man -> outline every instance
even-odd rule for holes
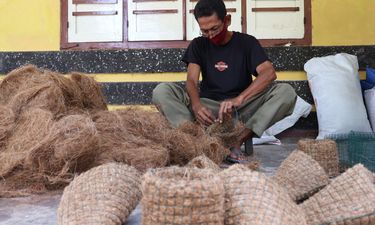
[[[194,39],[190,44],[185,53],[182,60],[187,64],[187,72],[186,91],[174,83],[161,83],[153,90],[153,102],[173,126],[177,126],[187,121],[197,120],[201,125],[208,126],[216,122],[222,122],[223,115],[235,113],[240,121],[244,123],[246,128],[238,138],[235,145],[230,149],[231,153],[226,159],[231,162],[242,162],[246,157],[240,150],[241,144],[255,136],[261,136],[265,129],[293,112],[296,99],[296,93],[290,85],[284,84],[271,85],[276,78],[275,69],[257,40],[253,36],[227,30],[231,22],[231,16],[227,14],[223,0],[199,0],[194,9],[194,15],[199,25],[202,36]],[[198,86],[200,73],[202,73],[202,79],[199,90]],[[257,76],[254,82],[251,75]]]

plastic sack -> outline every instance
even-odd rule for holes
[[[373,89],[369,89],[364,92],[364,96],[367,110],[368,115],[372,128],[372,129],[375,133],[375,88],[371,88]]]
[[[311,58],[303,67],[307,73],[308,82],[312,93],[317,111],[317,115],[319,128],[319,134],[317,139],[321,139],[330,134],[337,133],[347,133],[351,131],[371,132],[371,128],[368,119],[362,96],[358,72],[358,62],[356,56],[344,53],[331,56]]]
[[[261,144],[281,144],[280,140],[279,140],[275,137],[274,136],[291,127],[302,117],[307,117],[309,114],[312,108],[312,106],[308,103],[298,96],[297,97],[297,98],[295,106],[293,111],[292,114],[279,121],[273,125],[264,132],[260,138],[253,138],[253,143],[254,145]]]

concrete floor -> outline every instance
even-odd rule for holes
[[[61,196],[61,192],[52,193],[41,195],[37,195],[19,198],[0,199],[0,224],[3,225],[52,225],[57,223],[56,213]],[[297,140],[289,138],[282,139],[282,145],[260,145],[254,146],[254,156],[260,163],[260,171],[268,175],[272,175],[284,159],[289,155],[291,151],[295,149]],[[125,224],[128,225],[136,225],[141,224],[140,217],[141,219],[141,209],[139,205],[132,213]]]

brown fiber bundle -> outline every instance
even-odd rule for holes
[[[17,168],[23,168],[26,158],[32,148],[43,140],[48,134],[53,123],[53,115],[48,111],[41,109],[37,108],[33,108],[26,111],[22,113],[10,137],[7,141],[6,146],[3,151],[0,152],[0,177],[7,177],[8,174]]]
[[[33,171],[25,170],[21,168],[17,168],[11,172],[5,177],[0,180],[0,198],[4,197],[7,198],[14,197],[27,196],[31,194],[40,194],[44,193],[48,191],[46,185],[48,182],[48,180]]]
[[[15,126],[15,116],[12,110],[7,107],[1,106],[0,107],[0,152],[3,151],[3,148],[6,141],[8,137],[11,133],[13,129]]]
[[[2,104],[9,104],[17,117],[22,111],[28,108],[43,108],[51,111],[56,115],[65,112],[68,104],[75,103],[75,98],[63,98],[66,94],[66,90],[73,92],[79,88],[69,84],[70,80],[59,74],[46,70],[41,70],[32,65],[28,65],[12,71],[4,78],[4,79],[0,86],[0,93],[5,95],[7,97],[2,99]],[[80,93],[75,91],[78,97]]]
[[[304,139],[298,141],[298,149],[306,153],[319,163],[330,177],[338,176],[339,172],[339,163],[338,152],[337,147],[335,141],[326,139],[327,140]]]
[[[322,167],[313,159],[302,151],[294,150],[282,163],[272,178],[275,181],[286,190],[294,201],[298,201],[308,197],[329,183],[329,178]]]
[[[154,144],[147,146],[143,147],[131,148],[124,149],[124,151],[126,151],[124,162],[128,164],[133,166],[142,172],[146,172],[148,169],[153,168],[163,167],[167,165],[169,162],[169,154],[168,150],[160,146]]]
[[[197,139],[196,138],[195,144],[197,151],[198,156],[201,154],[203,154],[217,164],[220,164],[230,153],[229,149],[224,147],[219,139],[215,137],[211,137],[207,135],[205,135]]]
[[[220,164],[230,152],[227,148],[224,148],[220,139],[216,137],[212,137],[205,133],[204,129],[200,125],[191,122],[187,122],[179,126],[177,129],[169,130],[166,135],[167,146],[171,153],[171,163],[173,164],[184,165],[194,158],[199,156],[203,154],[215,163]]]
[[[217,173],[221,171],[220,167],[215,163],[207,157],[205,155],[201,155],[201,156],[196,157],[189,162],[186,166],[192,168],[206,169],[210,169],[215,172]]]
[[[316,224],[329,223],[335,224],[335,221],[341,221],[345,220],[349,223],[344,224],[354,224],[355,218],[363,216],[366,217],[371,214],[374,214],[375,210],[375,186],[373,183],[372,173],[360,164],[358,164],[334,179],[329,185],[301,204],[301,208],[304,210],[308,224],[314,225]],[[369,218],[363,218],[364,221],[371,219]],[[350,219],[354,219],[351,222]]]
[[[52,119],[53,115],[48,111],[36,108],[37,109],[30,109],[22,113],[17,124],[16,124],[12,134],[7,141],[3,151],[0,154],[0,175],[3,179],[0,180],[0,197],[9,197],[26,195],[32,193],[38,193],[46,191],[45,183],[48,183],[46,179],[40,176],[40,174],[25,167],[26,160],[31,148],[43,140],[46,135],[48,135],[50,128],[53,123]]]
[[[43,71],[32,65],[28,65],[21,67],[12,71],[4,78],[0,84],[0,104],[7,104],[9,100],[13,98],[16,94],[25,89],[25,87],[29,88],[43,84],[49,81],[49,78],[43,74]]]
[[[118,115],[116,111],[112,112],[108,111],[101,111],[94,114],[92,118],[98,131],[99,145],[99,152],[95,162],[98,165],[108,162],[122,162],[133,166],[141,171],[145,171],[150,168],[161,167],[167,165],[169,158],[169,154],[168,150],[159,144],[142,137],[137,137],[129,133],[123,125],[122,118]]]
[[[225,224],[229,225],[233,224],[238,225],[246,224],[263,225],[300,225],[298,224],[305,225],[306,223],[303,212],[290,198],[284,189],[275,182],[259,172],[249,170],[243,165],[234,165],[225,170],[220,173],[225,190]]]
[[[205,129],[204,131],[203,127],[196,123],[192,122],[186,122],[182,124],[177,128],[181,131],[187,134],[189,134],[195,137],[202,137],[205,133]]]
[[[197,151],[195,152],[203,154],[215,163],[220,164],[230,152],[228,148],[225,148],[222,144],[223,142],[217,137],[213,137],[206,133],[202,126],[196,123],[192,122],[187,122],[180,125],[177,129],[187,134],[196,140],[194,141]]]
[[[15,113],[16,117],[23,110],[33,107],[43,108],[51,111],[56,116],[61,117],[65,115],[65,112],[75,110],[102,110],[107,109],[105,100],[100,90],[100,86],[91,78],[82,74],[73,74],[70,79],[63,76],[63,74],[57,73],[47,70],[41,70],[32,65],[28,65],[12,71],[5,78],[0,85],[0,103],[9,105]]]
[[[75,173],[82,172],[92,167],[93,164],[98,151],[98,140],[97,131],[94,123],[88,116],[82,115],[71,115],[62,118],[53,124],[48,135],[39,143],[32,148],[27,155],[26,166],[31,169],[48,178],[51,184],[65,184],[71,181]]]
[[[84,103],[83,105],[84,97],[82,91],[78,85],[75,82],[59,73],[54,72],[46,70],[43,72],[48,75],[52,81],[55,86],[56,86],[61,90],[63,99],[64,99],[64,104],[65,104],[67,108],[77,108],[81,109],[84,108]]]
[[[72,73],[71,76],[71,80],[77,84],[82,94],[83,98],[83,107],[89,110],[107,110],[107,106],[105,98],[101,90],[101,85],[92,78],[83,74],[77,73]]]
[[[185,165],[194,158],[203,154],[211,160],[217,164],[220,164],[229,153],[229,150],[223,147],[220,141],[216,138],[205,135],[198,138],[186,133],[185,133],[178,129],[173,129],[166,132],[166,136],[164,144],[170,152],[170,160],[171,164],[176,164],[181,166]]]
[[[152,112],[143,110],[136,107],[125,109],[115,111],[121,118],[123,122],[123,126],[126,128],[128,132],[136,136],[140,136],[153,141],[157,143],[161,143],[165,142],[166,134],[172,128],[164,117],[159,113]]]
[[[201,155],[203,153],[197,151],[195,143],[197,139],[177,129],[172,131],[166,132],[165,142],[163,144],[166,146],[170,153],[170,160],[171,164],[182,165],[180,166],[186,165],[189,161],[197,156]]]
[[[8,105],[13,111],[17,116],[27,109],[32,108],[41,108],[50,111],[55,115],[62,114],[67,110],[64,99],[63,94],[60,88],[50,81],[43,84],[21,90],[11,99],[9,101]]]
[[[91,167],[96,155],[95,127],[88,127],[89,123],[79,116],[70,116],[51,124],[52,115],[44,111],[37,113],[35,108],[32,116],[29,116],[30,121],[23,123],[23,115],[20,120],[22,126],[15,129],[15,134],[20,135],[24,134],[25,141],[21,142],[12,136],[9,140],[8,148],[5,152],[1,152],[0,160],[2,163],[1,174],[3,178],[0,182],[0,196],[8,197],[33,193],[38,193],[49,190],[60,188],[70,182],[76,172],[81,172]]]
[[[223,210],[224,202],[224,189],[223,184],[218,175],[209,170],[205,170],[194,168],[169,167],[169,168],[156,169],[148,171],[143,177],[142,188],[143,197],[142,202],[142,225],[175,224],[205,225],[212,224],[224,224],[224,214]]]
[[[114,163],[110,163],[93,168],[77,177],[65,188],[57,213],[58,225],[71,225],[75,224],[84,225],[100,224],[113,225],[119,225],[124,223],[131,212],[136,206],[141,198],[140,183],[140,173],[135,169],[127,165]]]
[[[135,108],[128,108],[130,109],[118,110],[116,112],[119,117],[120,117],[127,132],[135,136],[150,140],[160,145],[169,150],[170,158],[170,163],[174,165],[186,165],[191,160],[199,155],[204,154],[213,161],[218,164],[229,154],[229,150],[225,149],[217,138],[214,138],[204,134],[198,137],[201,134],[200,127],[195,127],[191,124],[183,125],[177,128],[171,127],[166,120],[160,113],[148,112]]]
[[[222,123],[216,122],[210,126],[208,127],[206,131],[208,135],[219,138],[221,140],[225,147],[233,147],[236,143],[240,134],[244,129],[244,125],[242,123],[235,120],[229,115],[225,115]]]
[[[72,75],[72,79],[66,77],[61,74],[37,68],[31,65],[27,65],[12,71],[4,78],[0,85],[0,105],[4,106],[0,111],[0,177],[0,196],[12,196],[30,193],[37,193],[66,185],[75,174],[86,170],[95,165],[95,161],[98,154],[98,140],[96,127],[92,120],[88,117],[87,113],[100,109],[106,109],[105,102],[98,85],[94,80],[83,75]],[[135,161],[140,158],[132,157],[131,162]],[[163,154],[168,155],[164,148]],[[150,155],[148,150],[145,154]]]

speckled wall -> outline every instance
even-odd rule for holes
[[[29,63],[44,68],[63,73],[67,73],[73,71],[78,71],[86,73],[110,73],[114,74],[131,73],[182,72],[186,70],[185,64],[180,61],[184,49],[134,49],[132,50],[106,50],[84,51],[39,52],[0,52],[0,74],[5,74],[18,67]],[[360,69],[364,70],[368,66],[375,67],[375,46],[348,46],[344,47],[270,47],[265,50],[273,62],[277,71],[301,71],[305,62],[311,58],[344,52],[357,55],[359,61]],[[104,83],[103,89],[107,96],[109,104],[150,104],[151,92],[158,82],[118,82]],[[313,102],[306,80],[294,81],[285,81],[290,83],[301,97],[310,103],[314,103]]]

